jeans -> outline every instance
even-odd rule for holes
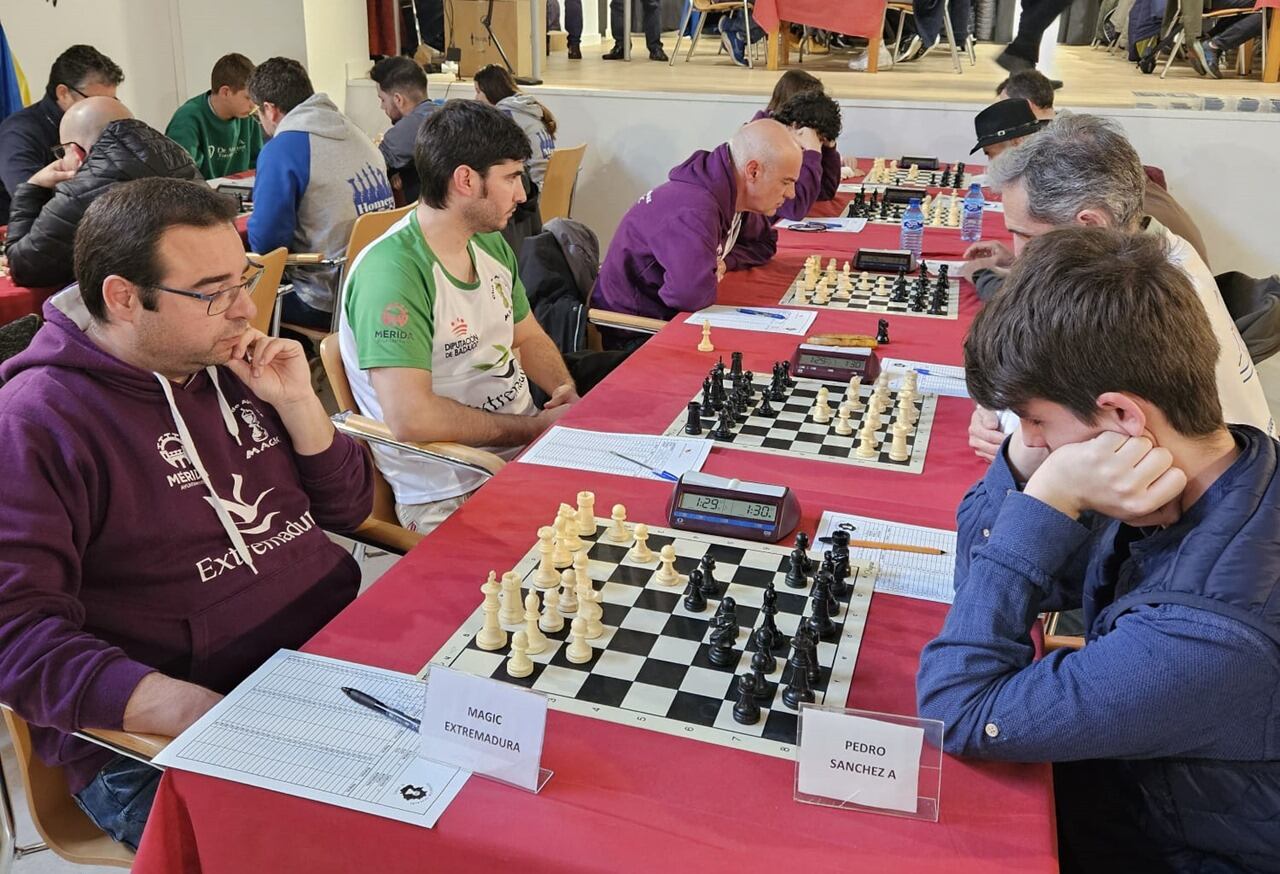
[[[281,311],[281,323],[294,324],[326,331],[330,329],[332,321],[331,313],[308,306],[295,291],[283,296],[280,303]]]
[[[1232,49],[1240,46],[1246,41],[1260,37],[1263,27],[1264,13],[1259,13],[1229,18],[1224,21],[1215,22],[1218,26],[1212,34],[1212,43],[1220,50]],[[1253,0],[1213,0],[1212,10],[1232,8],[1250,9],[1254,6]]]
[[[745,28],[743,24],[741,12],[734,11],[724,13],[723,26],[725,32],[745,42]],[[763,39],[767,36],[762,28],[757,25],[751,17],[751,44]]]
[[[1022,0],[1021,6],[1022,10],[1018,33],[1005,51],[1010,54],[1035,64],[1038,60],[1040,43],[1044,33],[1057,17],[1072,4],[1072,0]]]
[[[924,46],[929,46],[935,43],[944,29],[942,0],[913,0],[916,28]],[[971,0],[951,0],[949,7],[951,24],[957,47],[964,47],[969,33],[969,24],[971,12]]]
[[[643,7],[643,28],[647,47],[651,52],[662,48],[661,35],[660,8],[660,0],[632,0],[640,3]],[[621,47],[623,40],[624,27],[623,14],[623,0],[610,0],[610,25],[615,45]]]
[[[140,842],[162,772],[156,768],[125,756],[116,756],[103,767],[93,781],[74,797],[78,805],[100,829],[115,840],[125,844],[136,851]]]
[[[583,24],[582,0],[564,0],[564,29],[567,34],[567,44],[572,45],[580,45]],[[559,30],[561,25],[560,18],[560,10],[558,0],[547,0],[547,31]]]

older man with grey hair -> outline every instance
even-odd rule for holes
[[[1026,241],[1056,229],[1080,225],[1108,227],[1155,235],[1164,240],[1169,259],[1190,277],[1220,342],[1220,356],[1214,365],[1225,421],[1243,423],[1274,433],[1274,424],[1249,354],[1226,308],[1210,270],[1191,245],[1142,211],[1146,177],[1139,157],[1122,133],[1109,122],[1092,115],[1061,116],[1033,137],[997,157],[987,172],[993,187],[1003,195],[1005,227],[1013,238],[1013,251],[996,241],[981,242],[969,248],[962,274],[978,287],[981,298],[993,295]],[[997,413],[978,407],[970,423],[970,444],[981,457],[993,459],[1010,427],[1002,431]]]

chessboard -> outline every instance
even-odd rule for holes
[[[847,261],[841,269],[832,258],[823,269],[819,256],[812,254],[778,303],[784,305],[814,307],[947,319],[958,319],[960,293],[959,282],[948,277],[946,264],[942,265],[938,274],[931,278],[927,273],[910,280],[905,273],[893,274],[863,272],[855,275]]]
[[[846,207],[844,216],[850,218],[864,218],[871,224],[900,225],[908,204],[890,201],[875,191],[858,191]],[[962,205],[964,193],[957,189],[949,195],[942,191],[936,196],[924,194],[921,199],[921,208],[925,218],[926,227],[945,228],[960,228],[962,219]]]
[[[793,681],[788,649],[804,616],[814,613],[809,598],[816,582],[795,589],[786,585],[793,549],[618,521],[615,506],[615,520],[593,518],[595,531],[581,534],[571,567],[561,578],[582,593],[580,572],[587,576],[603,630],[590,644],[590,660],[577,664],[568,658],[571,625],[566,611],[564,628],[545,632],[546,649],[528,656],[534,664],[526,677],[511,677],[506,670],[514,634],[500,647],[487,652],[476,643],[485,621],[483,605],[470,615],[422,671],[434,664],[544,692],[551,709],[782,758],[794,758],[799,712],[782,701],[784,691]],[[816,643],[817,669],[808,670],[815,704],[845,705],[873,592],[876,564],[851,559],[837,612],[829,612],[833,633]],[[764,671],[765,686],[755,697],[761,714],[755,724],[741,724],[732,714],[739,699],[740,675],[751,676],[757,627],[769,613],[785,639],[770,648],[777,657],[772,670]],[[535,543],[509,574],[518,604],[529,605],[527,592],[541,594],[543,617],[549,612],[545,591],[537,582],[544,542]],[[738,628],[728,663],[718,667],[711,658],[718,614],[731,598]],[[696,612],[685,606],[689,574],[700,573],[709,558],[720,591]],[[661,551],[670,546],[678,579],[668,586],[660,582]],[[632,551],[640,528],[646,529],[650,560],[635,560]],[[501,623],[505,633],[527,628],[527,623]],[[776,595],[773,608],[765,609],[767,589]],[[622,539],[613,539],[610,532],[620,528]]]
[[[915,393],[915,372],[908,372],[899,390],[888,389],[888,374],[882,373],[874,386],[863,386],[855,379],[848,385],[830,384],[814,379],[789,376],[789,362],[775,363],[773,379],[747,372],[737,378],[720,363],[713,367],[700,392],[687,407],[664,431],[663,436],[701,436],[743,450],[918,474],[922,473],[936,409],[937,395]],[[902,418],[901,398],[907,392],[911,421],[906,423],[906,458],[897,461],[892,458],[893,426]],[[839,416],[832,413],[856,396],[847,409],[849,434],[837,433]],[[869,423],[873,455],[861,456],[862,433]],[[814,417],[820,396],[829,408],[826,423]],[[690,430],[697,405],[698,431]],[[780,371],[786,371],[780,386],[775,386]],[[722,388],[717,393],[712,386],[717,380]],[[764,396],[772,398],[766,410]]]
[[[974,180],[974,175],[966,172],[964,162],[949,166],[943,163],[937,170],[922,169],[914,165],[902,167],[896,159],[876,158],[864,177],[857,181],[864,185],[887,186],[907,186],[957,188],[967,189],[969,184]]]

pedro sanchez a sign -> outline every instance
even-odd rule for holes
[[[919,775],[924,729],[918,726],[902,725],[828,709],[806,706],[802,711],[802,724],[798,754],[797,793],[816,796],[842,804],[853,804],[912,814],[917,811]]]

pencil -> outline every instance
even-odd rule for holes
[[[931,555],[943,555],[946,551],[938,548],[908,544],[902,544],[850,539],[849,548],[872,549],[890,551],[897,551]]]

